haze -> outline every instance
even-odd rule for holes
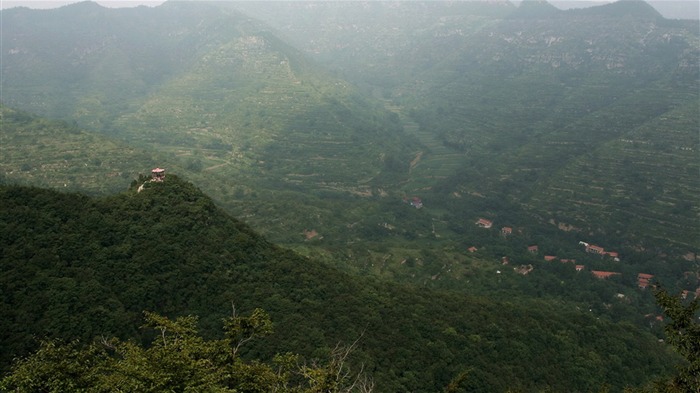
[[[79,2],[80,1],[64,0],[33,0],[11,1],[0,1],[0,9],[4,9],[18,7],[26,7],[36,9],[47,9],[56,8],[70,4]],[[152,7],[162,4],[165,0],[109,0],[105,1],[97,1],[95,2],[105,7],[112,8],[134,7],[143,5]]]
[[[665,18],[674,19],[700,19],[700,2],[689,0],[652,0],[648,2],[662,14]],[[26,7],[36,9],[46,9],[57,8],[66,5],[79,2],[75,0],[0,0],[0,9],[4,9],[16,7]],[[166,1],[164,0],[99,0],[95,2],[105,7],[112,8],[137,7],[142,5],[152,7],[158,6]],[[599,5],[612,2],[612,1],[567,0],[555,0],[550,3],[561,9],[582,8]],[[517,4],[521,1],[513,0],[513,3]]]

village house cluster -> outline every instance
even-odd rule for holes
[[[619,252],[613,251],[606,251],[603,247],[580,240],[579,245],[584,246],[587,253],[598,255],[611,258],[614,262],[620,262]],[[544,261],[551,262],[557,260],[562,263],[570,263],[574,265],[576,271],[579,272],[586,270],[586,266],[582,264],[576,264],[576,259],[559,258],[555,255],[543,255]],[[652,280],[654,275],[646,273],[638,273],[637,278],[637,286],[641,289],[645,289],[652,285]],[[623,273],[610,271],[590,270],[591,274],[598,279],[607,279],[611,277],[620,275]],[[489,229],[493,227],[493,221],[483,218],[478,218],[474,224],[480,228]],[[519,274],[527,275],[535,269],[530,265],[522,265],[518,267],[514,267],[514,271]],[[499,230],[502,236],[507,237],[513,234],[513,227],[504,226]],[[538,245],[529,245],[526,250],[530,253],[535,254],[539,254],[539,249]],[[508,265],[511,261],[505,255],[502,259],[502,265]],[[466,250],[471,253],[478,251],[477,246],[471,246]],[[681,295],[684,299],[688,297],[691,292],[684,289]],[[700,287],[693,293],[696,297],[700,297]],[[497,273],[501,273],[500,269]]]

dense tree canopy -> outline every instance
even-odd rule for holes
[[[17,362],[12,373],[0,381],[0,390],[18,392],[174,392],[323,393],[364,393],[372,391],[373,383],[364,374],[351,371],[345,361],[352,348],[337,348],[330,359],[322,363],[303,364],[298,356],[290,353],[277,355],[268,363],[257,360],[245,361],[236,356],[240,346],[256,336],[263,336],[272,332],[272,325],[268,315],[257,308],[250,316],[242,317],[235,314],[225,320],[226,339],[205,341],[197,332],[197,318],[190,316],[172,320],[154,313],[145,313],[145,327],[155,330],[153,342],[146,348],[131,342],[103,338],[100,342],[83,345],[76,341],[64,344],[51,341],[42,343],[41,347],[30,356]]]
[[[193,185],[169,174],[164,182],[151,182],[135,181],[132,190],[110,197],[94,198],[27,187],[7,186],[0,187],[0,258],[3,306],[0,310],[3,368],[7,371],[12,358],[25,356],[38,348],[35,337],[50,342],[39,353],[56,354],[54,349],[84,356],[80,345],[62,347],[53,340],[91,344],[96,337],[115,337],[125,349],[132,345],[151,351],[150,343],[156,344],[154,334],[136,329],[145,309],[175,320],[182,315],[199,315],[198,325],[204,341],[241,340],[240,336],[221,334],[220,325],[233,301],[238,310],[255,315],[254,309],[260,305],[276,322],[277,329],[264,340],[253,340],[236,350],[236,357],[246,361],[271,359],[278,353],[297,353],[305,360],[329,358],[338,343],[356,343],[354,355],[347,364],[355,370],[362,366],[375,379],[377,392],[407,391],[432,392],[445,388],[462,375],[468,375],[460,386],[478,391],[539,390],[547,387],[561,391],[587,391],[606,383],[617,390],[668,374],[677,360],[653,335],[628,322],[615,321],[602,312],[578,303],[527,297],[492,298],[439,291],[350,276],[313,259],[300,256],[275,246],[219,209]],[[267,323],[248,325],[229,320],[224,329],[260,329],[267,331]],[[89,351],[106,351],[98,346]]]

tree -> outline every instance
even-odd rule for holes
[[[352,344],[348,346],[337,345],[331,352],[329,362],[324,366],[314,363],[310,366],[305,365],[301,369],[301,373],[308,381],[310,385],[309,393],[324,393],[328,392],[349,393],[355,392],[362,393],[368,393],[373,391],[374,385],[373,381],[366,376],[361,370],[359,373],[353,373],[349,366],[347,361],[350,355],[353,351],[359,339]]]
[[[346,362],[357,342],[348,347],[337,346],[326,363],[314,362],[310,365],[299,363],[299,356],[292,354],[276,355],[270,365],[259,360],[245,361],[236,355],[243,343],[272,332],[272,324],[267,313],[261,309],[255,309],[250,316],[233,315],[225,320],[226,339],[206,341],[197,334],[197,318],[192,316],[180,317],[174,320],[151,312],[145,312],[145,327],[152,329],[157,333],[150,346],[145,348],[132,342],[123,342],[114,338],[98,340],[87,346],[75,341],[63,345],[53,341],[43,343],[38,351],[26,358],[16,362],[11,373],[0,381],[0,391],[15,392],[209,392],[265,393],[269,392],[290,393],[367,393],[373,390],[372,381],[361,371],[353,373]]]
[[[667,317],[671,320],[664,328],[667,341],[673,346],[675,350],[685,358],[687,362],[684,366],[679,367],[679,373],[666,386],[664,390],[668,392],[700,392],[700,326],[698,312],[700,308],[700,298],[696,298],[685,305],[680,297],[672,295],[662,288],[657,288],[655,295],[657,302],[663,309]]]

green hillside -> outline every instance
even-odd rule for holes
[[[155,160],[146,152],[98,134],[88,132],[74,124],[58,121],[53,121],[0,105],[0,157],[0,182],[31,185],[69,190],[79,190],[93,194],[113,193],[125,190],[125,185],[138,175],[142,168],[154,167]]]
[[[349,199],[365,198],[402,181],[416,142],[404,134],[397,117],[341,79],[335,78],[269,32],[267,27],[235,11],[212,4],[170,2],[153,9],[110,10],[91,3],[82,3],[49,11],[14,9],[3,11],[3,45],[11,50],[3,61],[3,101],[7,105],[49,117],[69,119],[86,128],[120,138],[132,144],[163,153],[159,166],[184,169],[222,204],[280,241],[299,241],[303,223],[324,212],[344,213],[339,207]],[[336,228],[341,220],[352,222],[357,217],[345,217],[328,224]],[[351,209],[367,210],[366,204]]]
[[[129,191],[108,197],[93,198],[34,188],[2,185],[0,192],[0,259],[2,286],[2,367],[6,370],[10,359],[36,347],[35,338],[81,339],[84,343],[101,336],[151,341],[148,332],[138,332],[142,309],[172,317],[189,314],[200,315],[199,326],[205,337],[217,337],[223,318],[230,314],[231,303],[245,315],[258,306],[268,311],[275,326],[272,336],[247,348],[242,356],[267,361],[274,353],[297,352],[308,360],[321,356],[338,344],[359,340],[352,365],[364,364],[364,369],[376,382],[376,392],[438,392],[463,376],[461,389],[481,391],[597,391],[605,384],[614,392],[669,374],[677,360],[654,335],[626,322],[615,322],[604,313],[575,302],[554,301],[523,296],[496,297],[459,295],[351,277],[316,261],[275,246],[215,206],[213,201],[192,185],[168,174],[163,182],[136,183]],[[517,279],[517,273],[506,273],[503,280]]]
[[[539,20],[534,24],[531,19],[512,19],[479,34],[479,39],[463,42],[464,48],[442,66],[448,70],[461,69],[462,73],[446,81],[434,69],[420,99],[432,105],[419,104],[414,113],[421,127],[434,131],[444,143],[464,153],[463,171],[439,185],[445,192],[478,193],[490,199],[506,199],[522,206],[524,211],[547,220],[565,222],[602,236],[624,232],[619,242],[645,248],[673,244],[681,253],[698,248],[698,221],[697,175],[697,135],[700,119],[698,104],[698,68],[689,65],[697,64],[700,45],[697,33],[685,28],[667,28],[656,19],[632,17],[636,8],[630,6],[627,14],[602,17],[594,22],[588,14],[573,14]],[[628,149],[629,142],[646,144],[647,155],[644,160]],[[640,213],[653,221],[637,221],[633,216]],[[653,183],[663,177],[666,187]],[[647,192],[640,193],[637,188],[643,185]],[[670,189],[670,184],[678,184],[678,189]]]
[[[322,213],[317,221],[323,238],[294,243],[293,236],[283,241],[301,251],[323,256],[337,264],[352,264],[359,270],[427,285],[464,290],[472,267],[488,264],[506,257],[542,263],[542,254],[534,257],[523,251],[529,244],[540,244],[542,252],[617,271],[627,271],[629,290],[637,287],[632,277],[643,270],[665,275],[662,280],[694,291],[694,284],[683,277],[695,276],[700,235],[698,188],[697,131],[700,127],[698,85],[700,44],[696,22],[663,20],[653,8],[641,1],[623,2],[580,10],[559,11],[545,2],[532,1],[518,7],[502,2],[304,3],[241,2],[230,5],[273,26],[275,33],[382,101],[385,108],[397,114],[406,134],[419,141],[410,158],[407,181],[386,189],[407,198],[420,197],[425,208],[415,211],[391,198],[343,204],[343,213],[357,205],[363,207],[337,221]],[[583,239],[623,253],[623,265],[608,264],[583,252],[577,243]],[[473,225],[480,216],[493,220],[497,227],[487,232]],[[514,226],[517,236],[505,238],[497,235],[502,226]],[[330,221],[344,225],[342,233],[326,224]],[[481,251],[474,253],[465,252],[472,245]]]
[[[156,165],[187,175],[208,192],[217,203],[274,241],[354,273],[382,276],[418,285],[470,292],[490,288],[490,284],[467,285],[474,270],[499,264],[504,256],[524,265],[532,263],[546,277],[526,284],[527,289],[572,299],[577,295],[548,284],[573,273],[573,268],[562,272],[525,251],[528,245],[539,244],[543,252],[598,268],[626,272],[618,291],[637,296],[636,273],[646,272],[679,289],[695,291],[699,248],[697,159],[699,39],[695,23],[664,20],[644,2],[627,2],[579,10],[558,11],[546,2],[532,2],[517,7],[508,2],[449,2],[204,3],[170,2],[155,8],[107,9],[88,2],[48,11],[18,9],[2,11],[3,23],[3,102],[114,137],[149,151],[150,160],[126,159],[102,150],[102,166],[91,166],[92,177],[75,176],[75,188],[100,190],[91,179],[113,173],[146,173]],[[16,155],[5,160],[5,178],[12,182],[63,186],[57,174],[17,170],[38,157]],[[585,253],[578,244],[582,239],[622,253],[622,265]],[[488,232],[474,224],[481,217],[496,222]],[[502,226],[514,227],[514,237],[499,236]],[[123,161],[129,168],[114,170],[106,163]],[[415,210],[408,202],[419,197],[423,208]],[[41,154],[22,145],[11,150]],[[86,163],[68,160],[67,169]],[[595,297],[605,303],[613,293]]]
[[[698,55],[700,48],[696,24],[666,21],[646,2],[629,1],[581,10],[560,11],[545,2],[531,1],[513,9],[494,3],[462,6],[416,3],[393,6],[379,4],[365,7],[327,4],[315,10],[289,4],[285,18],[257,3],[240,6],[272,24],[318,60],[394,100],[396,110],[418,122],[420,129],[411,128],[426,147],[405,190],[440,189],[443,197],[478,193],[497,206],[503,198],[523,207],[528,214],[573,224],[601,234],[626,232],[642,247],[657,247],[658,241],[675,243],[681,253],[698,248],[698,219],[697,178],[686,174],[697,174],[696,136],[700,121],[698,106]],[[629,153],[616,140],[631,140],[644,128],[648,150],[656,158],[619,165],[618,158]],[[598,195],[599,184],[587,188],[588,174],[615,178],[619,199],[609,200]],[[681,186],[678,193],[650,185],[643,197],[633,189],[641,183],[632,173],[643,173]],[[345,39],[346,26],[352,24],[356,33],[373,32],[383,37],[368,45]],[[576,184],[573,204],[563,193],[552,199],[563,175]],[[628,212],[630,204],[654,221],[653,225],[636,225]],[[617,161],[618,165],[597,172],[586,169],[599,164],[601,159]],[[299,16],[311,13],[326,23],[316,28]],[[321,32],[326,39],[321,46],[313,37]],[[662,124],[675,128],[670,140]],[[488,214],[469,209],[463,215]],[[370,77],[358,76],[353,70],[370,73]],[[578,215],[564,214],[569,205]],[[607,206],[601,216],[598,207],[601,202]],[[667,213],[675,207],[678,214],[672,218]],[[345,51],[354,55],[338,60]]]

